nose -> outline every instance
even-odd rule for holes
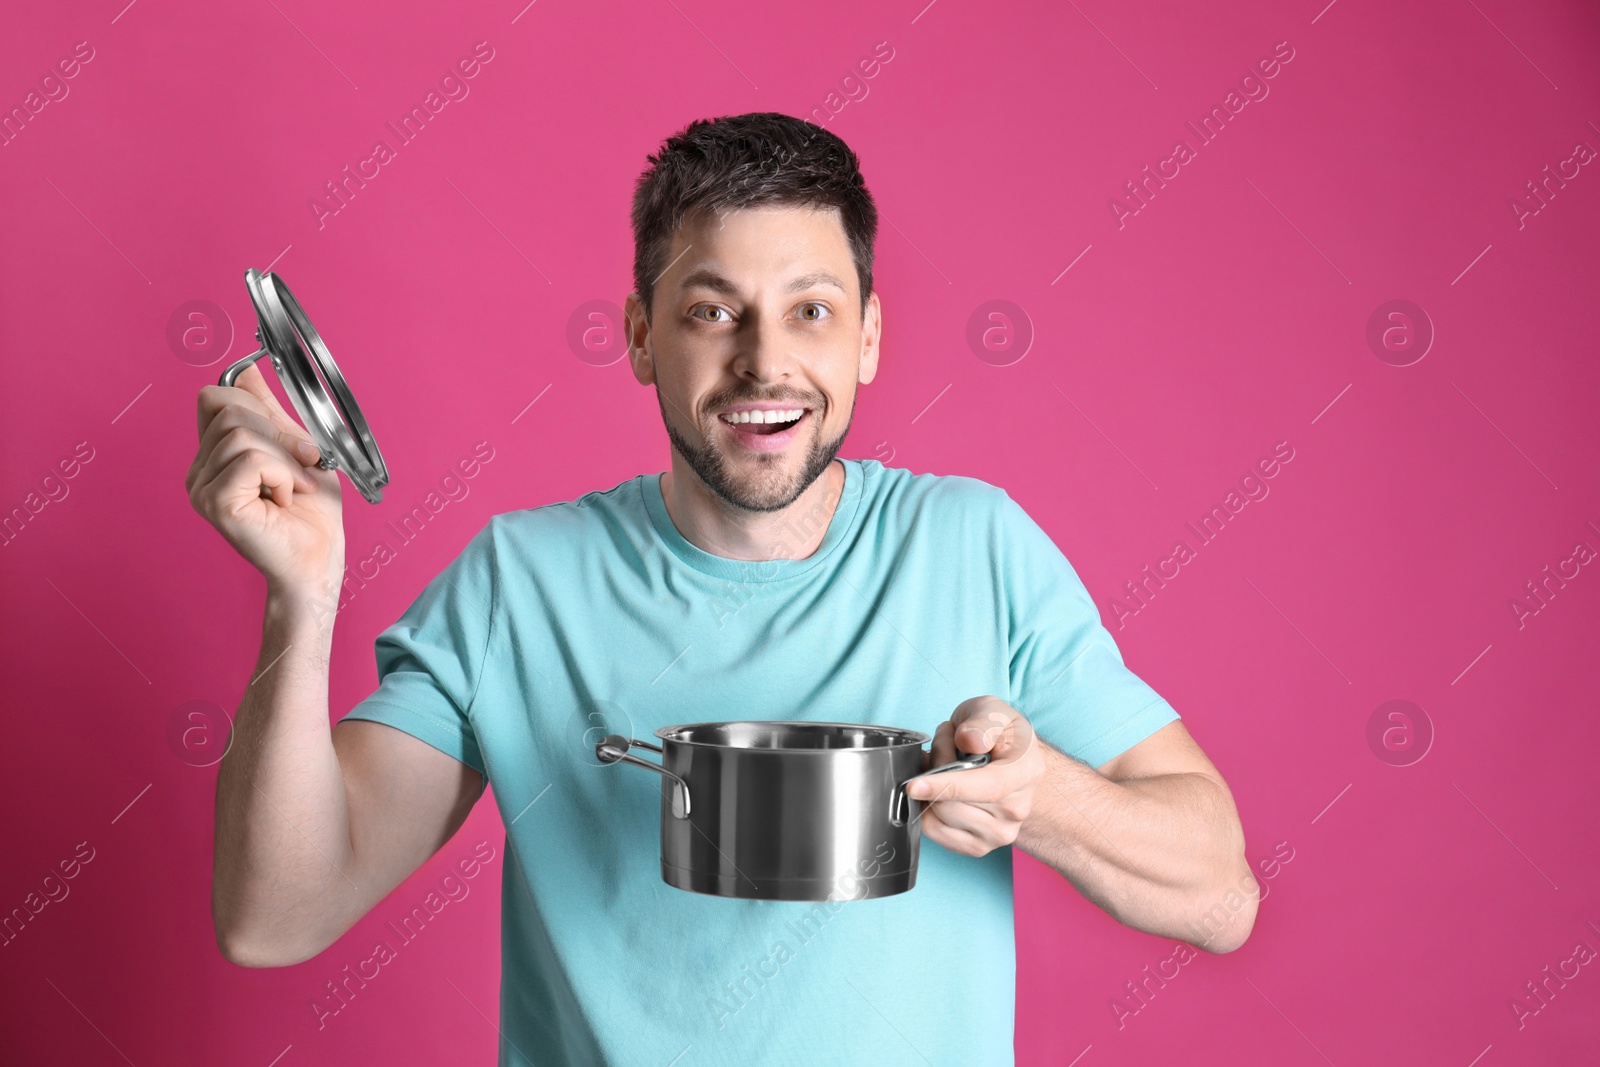
[[[742,380],[760,385],[773,385],[787,382],[796,369],[797,359],[791,339],[785,336],[780,319],[774,316],[756,313],[747,317],[746,329],[739,335],[731,368],[734,374]]]

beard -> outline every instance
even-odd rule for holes
[[[828,468],[845,440],[853,420],[853,405],[845,428],[831,442],[822,439],[819,421],[797,471],[788,474],[782,465],[788,462],[787,454],[762,453],[751,456],[758,470],[753,476],[742,478],[731,470],[725,453],[709,442],[709,437],[702,435],[703,444],[693,444],[674,427],[665,410],[658,387],[658,403],[669,438],[674,448],[715,495],[733,507],[747,512],[773,512],[789,506]],[[733,397],[710,406],[721,406],[741,400],[792,399],[788,398],[745,398]],[[810,416],[819,420],[822,404],[806,405]]]

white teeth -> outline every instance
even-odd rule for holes
[[[794,422],[804,414],[804,409],[789,409],[785,410],[769,409],[767,410],[747,410],[725,413],[720,417],[730,424],[759,423],[764,424]]]

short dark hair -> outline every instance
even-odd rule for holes
[[[837,207],[858,274],[862,316],[871,291],[877,210],[860,172],[858,157],[839,137],[806,120],[774,111],[695,120],[665,141],[637,181],[631,211],[635,243],[634,284],[649,320],[655,283],[670,265],[665,259],[673,236],[686,221],[699,215],[761,205]]]

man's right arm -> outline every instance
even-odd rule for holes
[[[404,732],[378,723],[352,720],[329,727],[328,700],[332,614],[309,598],[268,594],[259,659],[236,716],[232,743],[220,766],[216,799],[213,913],[219,947],[229,961],[247,967],[287,966],[315,956],[330,945],[456,834],[484,787],[479,772]]]
[[[217,781],[212,915],[223,956],[242,966],[287,966],[320,953],[444,844],[460,826],[484,787],[481,773],[399,730],[363,720],[329,725],[329,657],[344,555],[341,491],[337,471],[321,469],[315,444],[279,403],[254,364],[230,386],[203,386],[196,401],[199,446],[184,483],[192,504],[268,581],[261,652],[239,706]]]

